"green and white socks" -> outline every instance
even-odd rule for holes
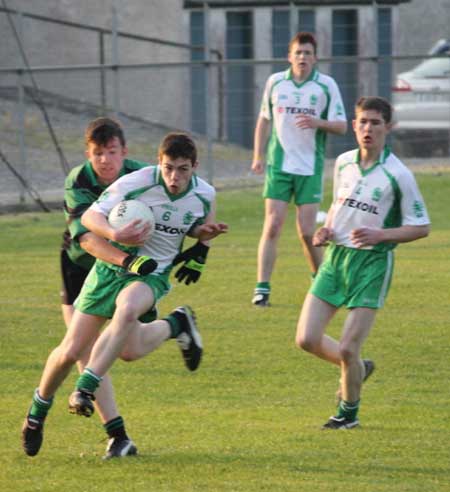
[[[38,388],[36,388],[32,399],[32,403],[29,412],[28,417],[36,420],[43,421],[46,417],[53,403],[54,398],[53,397],[48,400],[43,399],[39,394]]]
[[[257,294],[270,295],[271,290],[270,283],[271,282],[257,282],[254,290],[254,294],[257,295]]]
[[[76,383],[76,389],[82,391],[88,392],[89,393],[94,394],[98,387],[102,379],[101,377],[97,375],[89,368],[85,368],[83,372],[79,377]]]
[[[349,421],[352,422],[357,420],[357,416],[360,404],[360,400],[353,402],[349,402],[342,399],[339,404],[338,409],[337,418],[344,418]]]
[[[105,430],[109,437],[121,440],[128,440],[129,438],[126,433],[124,421],[122,417],[118,415],[118,417],[112,419],[104,424],[103,426]]]

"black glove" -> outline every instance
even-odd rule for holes
[[[179,282],[185,281],[185,285],[189,285],[191,282],[196,283],[200,277],[205,265],[209,247],[198,241],[196,244],[177,255],[173,261],[173,265],[176,265],[184,260],[184,264],[179,268],[175,274],[175,276]]]
[[[146,275],[152,272],[156,269],[158,265],[156,261],[148,256],[141,256],[129,255],[123,260],[122,265],[128,272],[138,275]]]

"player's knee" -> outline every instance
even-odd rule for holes
[[[264,230],[264,234],[266,238],[271,239],[275,239],[279,237],[281,233],[283,222],[281,219],[275,218],[271,218],[266,224]]]
[[[83,354],[83,352],[80,347],[78,347],[75,345],[64,345],[59,348],[59,355],[58,360],[60,367],[69,367],[73,366],[76,362],[80,360]]]
[[[317,342],[313,339],[302,334],[296,337],[296,343],[297,347],[307,352],[314,353],[317,351],[318,346]]]
[[[117,306],[116,315],[120,320],[120,325],[127,325],[132,324],[136,322],[140,314],[133,303],[129,301],[125,301]]]
[[[355,359],[358,359],[358,355],[356,350],[354,346],[348,344],[342,343],[339,345],[339,349],[340,357],[341,359],[344,364],[348,364],[352,363]]]

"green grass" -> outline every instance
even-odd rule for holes
[[[401,492],[405,491],[430,492],[450,490],[449,358],[449,327],[450,229],[448,220],[450,176],[426,174],[418,178],[434,224],[429,238],[398,247],[394,280],[386,307],[380,312],[363,354],[374,359],[379,367],[364,388],[361,411],[362,428],[349,432],[323,432],[320,427],[334,410],[334,395],[339,377],[337,369],[296,349],[293,342],[299,309],[311,281],[295,235],[292,212],[283,232],[273,285],[272,308],[260,311],[250,305],[256,266],[255,256],[264,209],[259,190],[229,191],[219,193],[219,218],[230,224],[230,232],[216,241],[203,278],[197,286],[176,285],[160,307],[163,316],[177,305],[187,303],[196,308],[206,347],[203,365],[195,375],[185,371],[176,345],[172,340],[143,360],[130,364],[118,361],[112,370],[120,410],[139,449],[139,457],[111,462],[101,462],[106,443],[97,416],[86,420],[68,414],[66,406],[76,375],[73,371],[59,391],[47,424],[43,448],[36,458],[26,458],[20,447],[20,428],[49,351],[61,340],[64,330],[59,308],[58,250],[62,226],[62,213],[1,216],[0,367],[2,462],[0,469],[0,489],[6,491],[209,491]],[[345,312],[335,318],[329,332],[338,337]]]

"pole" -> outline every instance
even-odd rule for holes
[[[212,134],[211,99],[212,94],[211,85],[211,74],[210,72],[212,68],[210,64],[210,55],[209,16],[209,6],[207,2],[204,2],[204,48],[205,70],[206,87],[205,94],[206,129],[207,145],[207,175],[209,184],[213,184],[214,176],[214,165],[212,151]]]
[[[292,39],[298,31],[298,20],[296,14],[296,10],[294,2],[291,1],[289,4],[289,21],[290,35],[290,39]]]
[[[18,74],[18,122],[19,130],[18,134],[19,144],[19,159],[21,172],[27,181],[29,177],[27,170],[26,154],[25,127],[25,102],[24,79],[24,72],[20,71]],[[18,34],[23,43],[23,17],[21,12],[18,12],[17,16]],[[20,186],[20,191],[19,200],[21,204],[24,204],[26,200],[25,188],[22,183]],[[24,63],[22,58],[21,64],[23,68],[25,67]]]
[[[99,59],[101,67],[100,72],[100,90],[101,102],[102,112],[104,116],[106,113],[106,89],[105,70],[103,66],[105,63],[105,53],[104,40],[104,36],[103,32],[99,32]]]
[[[113,71],[113,104],[114,112],[116,116],[119,114],[120,106],[120,90],[118,66],[119,64],[118,36],[118,21],[117,0],[113,0],[112,11],[112,64],[116,67]]]

